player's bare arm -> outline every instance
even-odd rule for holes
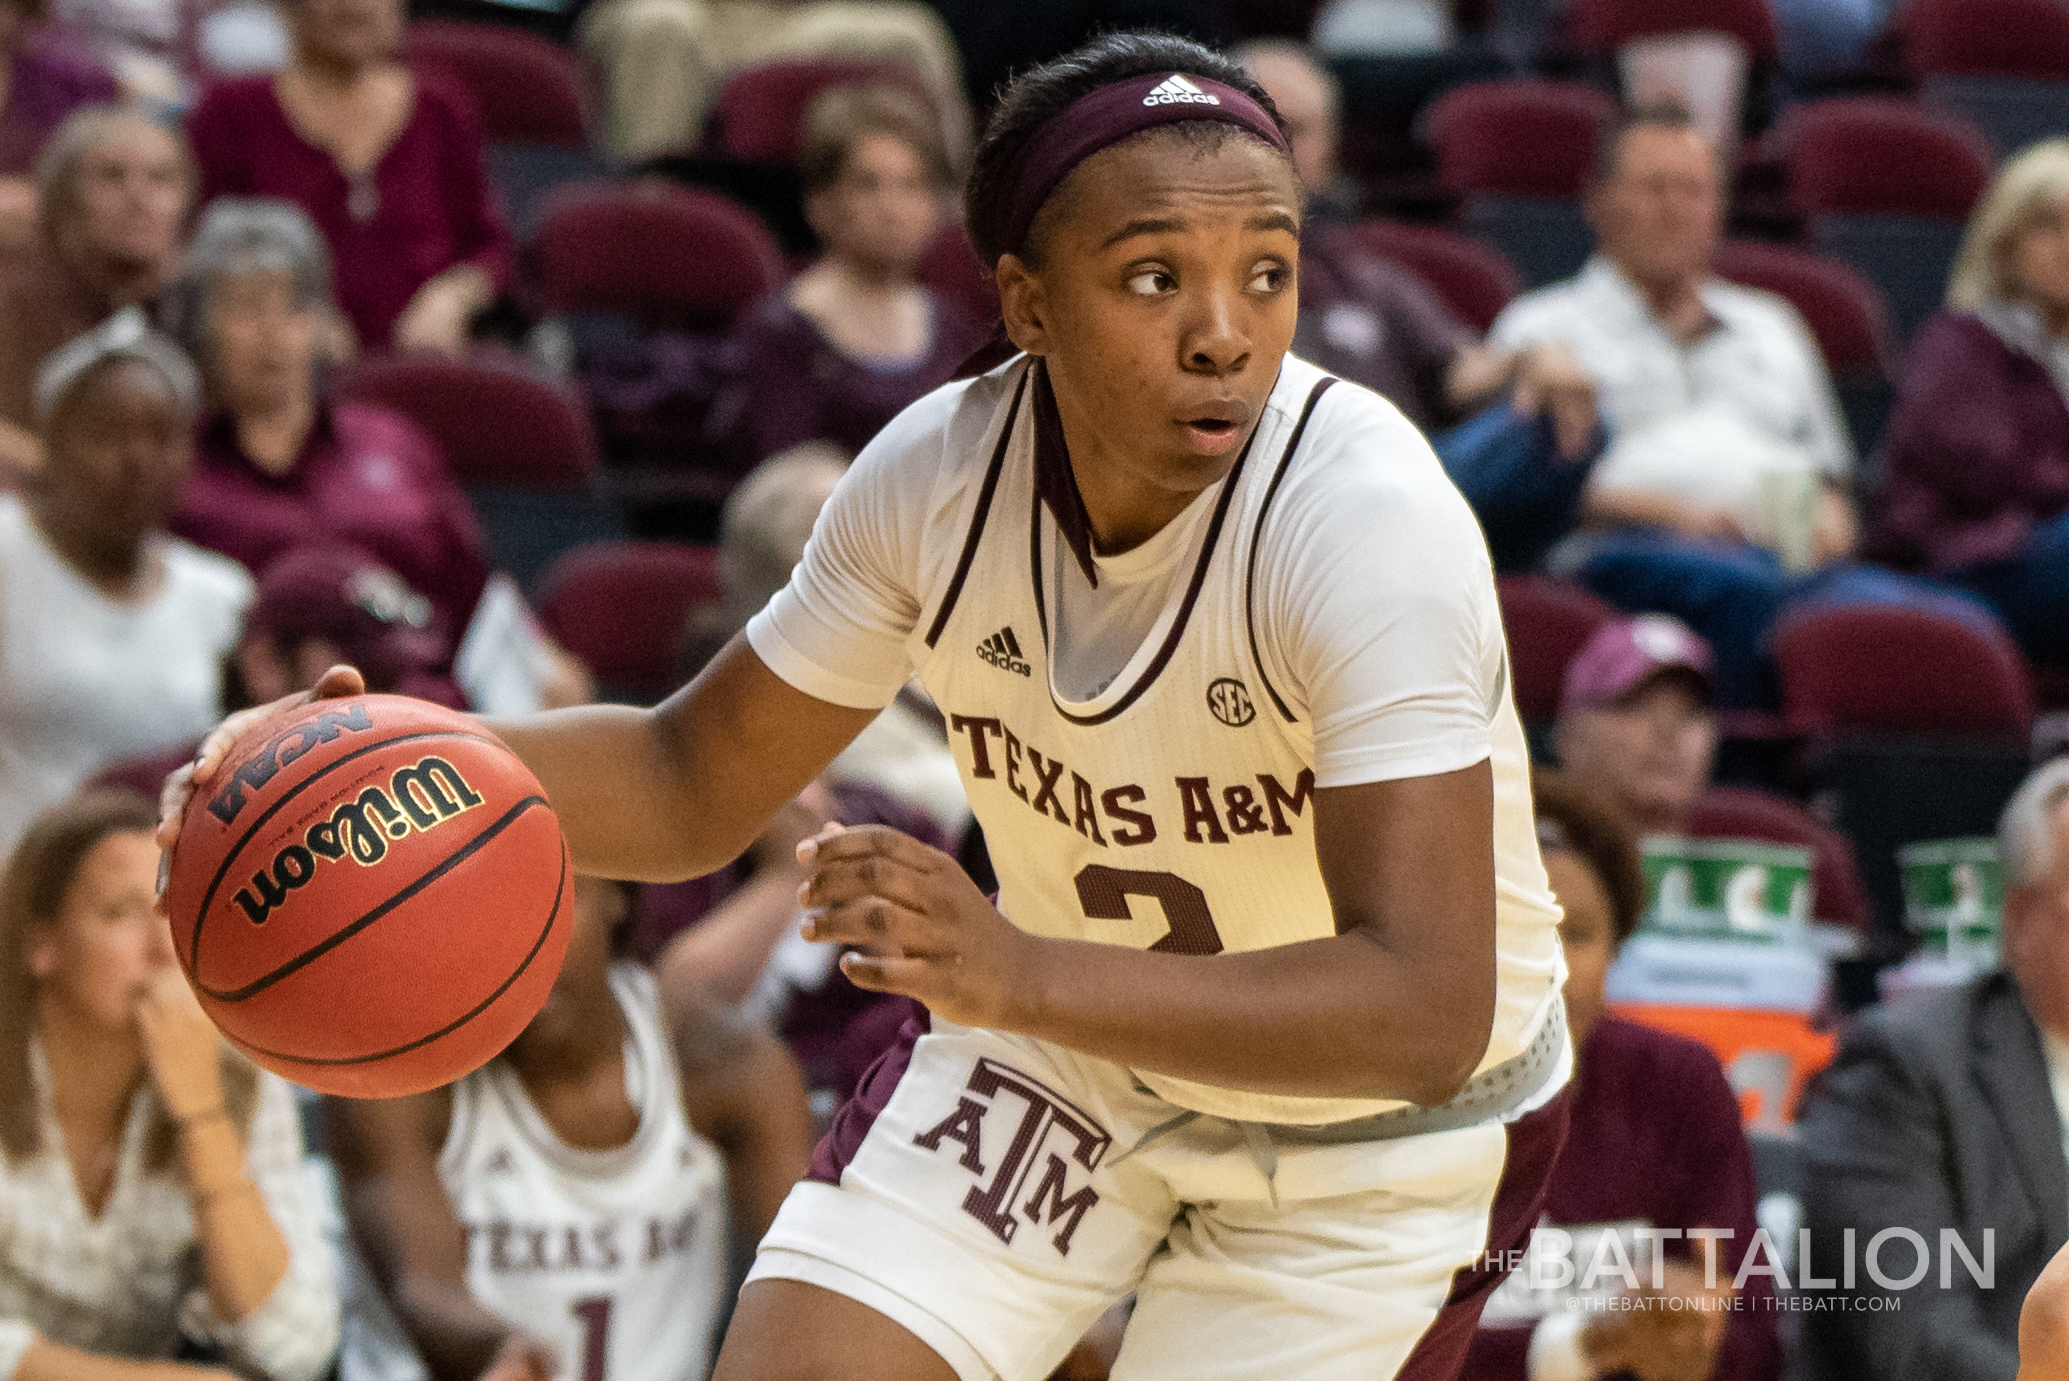
[[[550,1381],[556,1362],[545,1345],[526,1338],[473,1298],[466,1281],[467,1239],[437,1172],[437,1156],[447,1134],[453,1100],[449,1089],[388,1100],[328,1099],[325,1106],[329,1149],[340,1174],[344,1207],[353,1238],[435,1381],[474,1381],[495,1363],[500,1381]]]
[[[1445,1102],[1464,1084],[1485,1050],[1495,1002],[1495,900],[1492,874],[1480,865],[1491,848],[1491,781],[1485,764],[1455,773],[1317,792],[1317,851],[1339,930],[1337,937],[1243,954],[1198,957],[1030,936],[999,915],[949,857],[893,831],[877,827],[842,831],[803,846],[815,870],[803,893],[810,937],[850,946],[842,968],[859,986],[909,994],[951,1021],[1030,1034],[1137,1068],[1203,1082],[1284,1094]]]

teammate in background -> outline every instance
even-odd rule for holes
[[[621,885],[581,876],[568,955],[546,1005],[501,1056],[453,1086],[414,1097],[383,1101],[327,1100],[327,1125],[351,1226],[389,1303],[437,1381],[560,1381],[698,1381],[707,1374],[715,1326],[734,1278],[731,1245],[757,1241],[810,1155],[810,1124],[798,1069],[774,1037],[677,982],[664,994],[644,967],[611,961],[611,938],[627,906]]]
[[[719,1381],[1041,1379],[1114,1300],[1137,1293],[1115,1375],[1193,1381],[1367,1381],[1454,1376],[1496,1273],[1490,1255],[1524,1246],[1563,1130],[1571,1058],[1561,1015],[1558,919],[1532,829],[1526,744],[1512,704],[1490,562],[1475,521],[1420,436],[1387,402],[1291,358],[1302,195],[1268,99],[1232,60],[1175,37],[1119,34],[1026,74],[1004,92],[966,194],[973,241],[995,267],[1014,356],[909,408],[869,445],[831,499],[796,578],[691,685],[653,710],[597,706],[492,725],[541,778],[583,871],[648,880],[689,876],[729,860],[916,674],[943,710],[1002,885],[996,910],[947,856],[881,828],[827,832],[802,846],[809,936],[838,944],[857,984],[917,997],[931,1013],[865,1079],[763,1241],[716,1370]],[[247,719],[213,734],[189,776],[209,782]],[[339,668],[318,692],[353,694],[357,676]]]

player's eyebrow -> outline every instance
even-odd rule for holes
[[[1113,247],[1133,237],[1184,232],[1188,224],[1181,218],[1169,217],[1161,218],[1149,217],[1131,220],[1105,240],[1101,246],[1102,250]]]
[[[1245,229],[1252,231],[1265,231],[1280,230],[1297,236],[1300,228],[1294,217],[1284,211],[1261,214],[1250,219],[1245,224]]]

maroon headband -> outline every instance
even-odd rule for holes
[[[1189,121],[1217,121],[1249,131],[1289,158],[1291,152],[1275,120],[1261,104],[1235,88],[1203,76],[1172,73],[1131,78],[1094,89],[1042,124],[1016,162],[1011,205],[1015,208],[1004,241],[1007,252],[1020,252],[1037,215],[1070,172],[1092,155],[1154,128]]]

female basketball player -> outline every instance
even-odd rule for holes
[[[1510,701],[1491,571],[1479,531],[1421,437],[1386,403],[1291,358],[1301,195],[1269,102],[1232,61],[1176,38],[1111,36],[1015,82],[988,133],[967,193],[971,234],[996,271],[1015,357],[908,409],[872,443],[832,498],[794,580],[702,676],[654,711],[599,707],[494,726],[546,784],[582,871],[635,878],[679,878],[724,864],[916,673],[941,705],[1002,883],[996,909],[946,857],[881,829],[829,833],[804,846],[808,935],[842,945],[855,982],[920,998],[933,1020],[874,1068],[765,1238],[718,1365],[719,1378],[1041,1378],[1113,1300],[1138,1293],[1117,1377],[1329,1379],[1452,1376],[1503,1252],[1524,1243],[1562,1127],[1567,1070],[1556,919],[1531,830],[1525,743]],[[208,780],[239,725],[208,744],[193,777]]]

